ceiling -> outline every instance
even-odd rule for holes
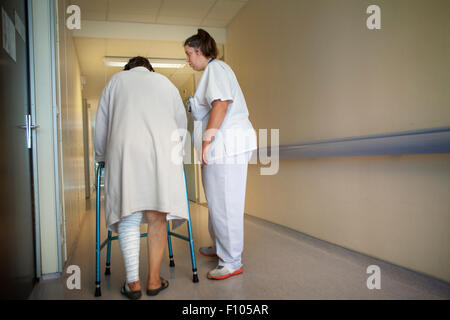
[[[212,27],[225,28],[249,0],[73,0],[69,2],[80,6],[82,20],[112,22],[120,22],[205,27]],[[104,87],[112,75],[119,72],[121,68],[106,67],[104,63],[104,56],[134,57],[139,55],[146,57],[185,59],[182,42],[174,41],[99,38],[89,37],[74,37],[74,41],[80,65],[81,73],[85,80],[83,88],[83,96],[88,99],[98,99]],[[188,66],[181,69],[155,69],[155,71],[166,76],[179,88],[192,79],[195,72]],[[223,53],[223,45],[219,44],[219,51]]]
[[[81,75],[85,78],[86,83],[83,87],[83,97],[88,99],[95,100],[99,98],[104,87],[112,75],[122,70],[122,68],[116,67],[106,67],[103,59],[107,56],[130,57],[139,56],[159,58],[185,59],[185,55],[182,42],[170,41],[148,40],[122,39],[78,38],[75,37],[74,40],[81,71]],[[176,87],[181,88],[188,81],[192,81],[194,73],[200,75],[200,73],[194,71],[187,65],[182,69],[168,68],[155,68],[155,71],[164,75],[170,79]],[[223,46],[218,43],[219,51],[223,50]]]
[[[185,25],[189,26],[206,27],[226,27],[232,20],[239,11],[249,0],[72,0],[71,3],[80,6],[82,20],[146,23],[153,24]]]

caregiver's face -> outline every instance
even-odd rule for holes
[[[190,67],[191,67],[196,71],[201,71],[205,69],[207,64],[208,60],[203,54],[200,49],[197,49],[186,45],[184,48],[185,48],[186,58],[187,56],[186,60]]]

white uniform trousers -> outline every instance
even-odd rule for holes
[[[217,255],[219,259],[219,265],[226,266],[236,270],[242,267],[241,257],[243,249],[244,233],[244,216],[246,185],[248,163],[251,157],[252,151],[233,156],[228,156],[215,162],[211,162],[207,165],[202,167],[202,179],[209,210],[209,232],[215,246]]]

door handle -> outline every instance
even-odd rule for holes
[[[26,131],[27,145],[28,150],[29,149],[31,149],[31,130],[34,130],[40,127],[39,125],[31,125],[31,115],[25,115],[25,125],[19,125],[16,127],[27,130]]]
[[[36,129],[40,127],[39,125],[31,125],[29,128],[33,130],[34,129]],[[18,128],[27,129],[27,126],[25,125],[19,125],[17,126]]]

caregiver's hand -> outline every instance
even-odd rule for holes
[[[203,141],[202,144],[202,155],[201,160],[202,158],[202,164],[204,165],[208,165],[208,153],[210,149],[211,145],[211,141]]]

